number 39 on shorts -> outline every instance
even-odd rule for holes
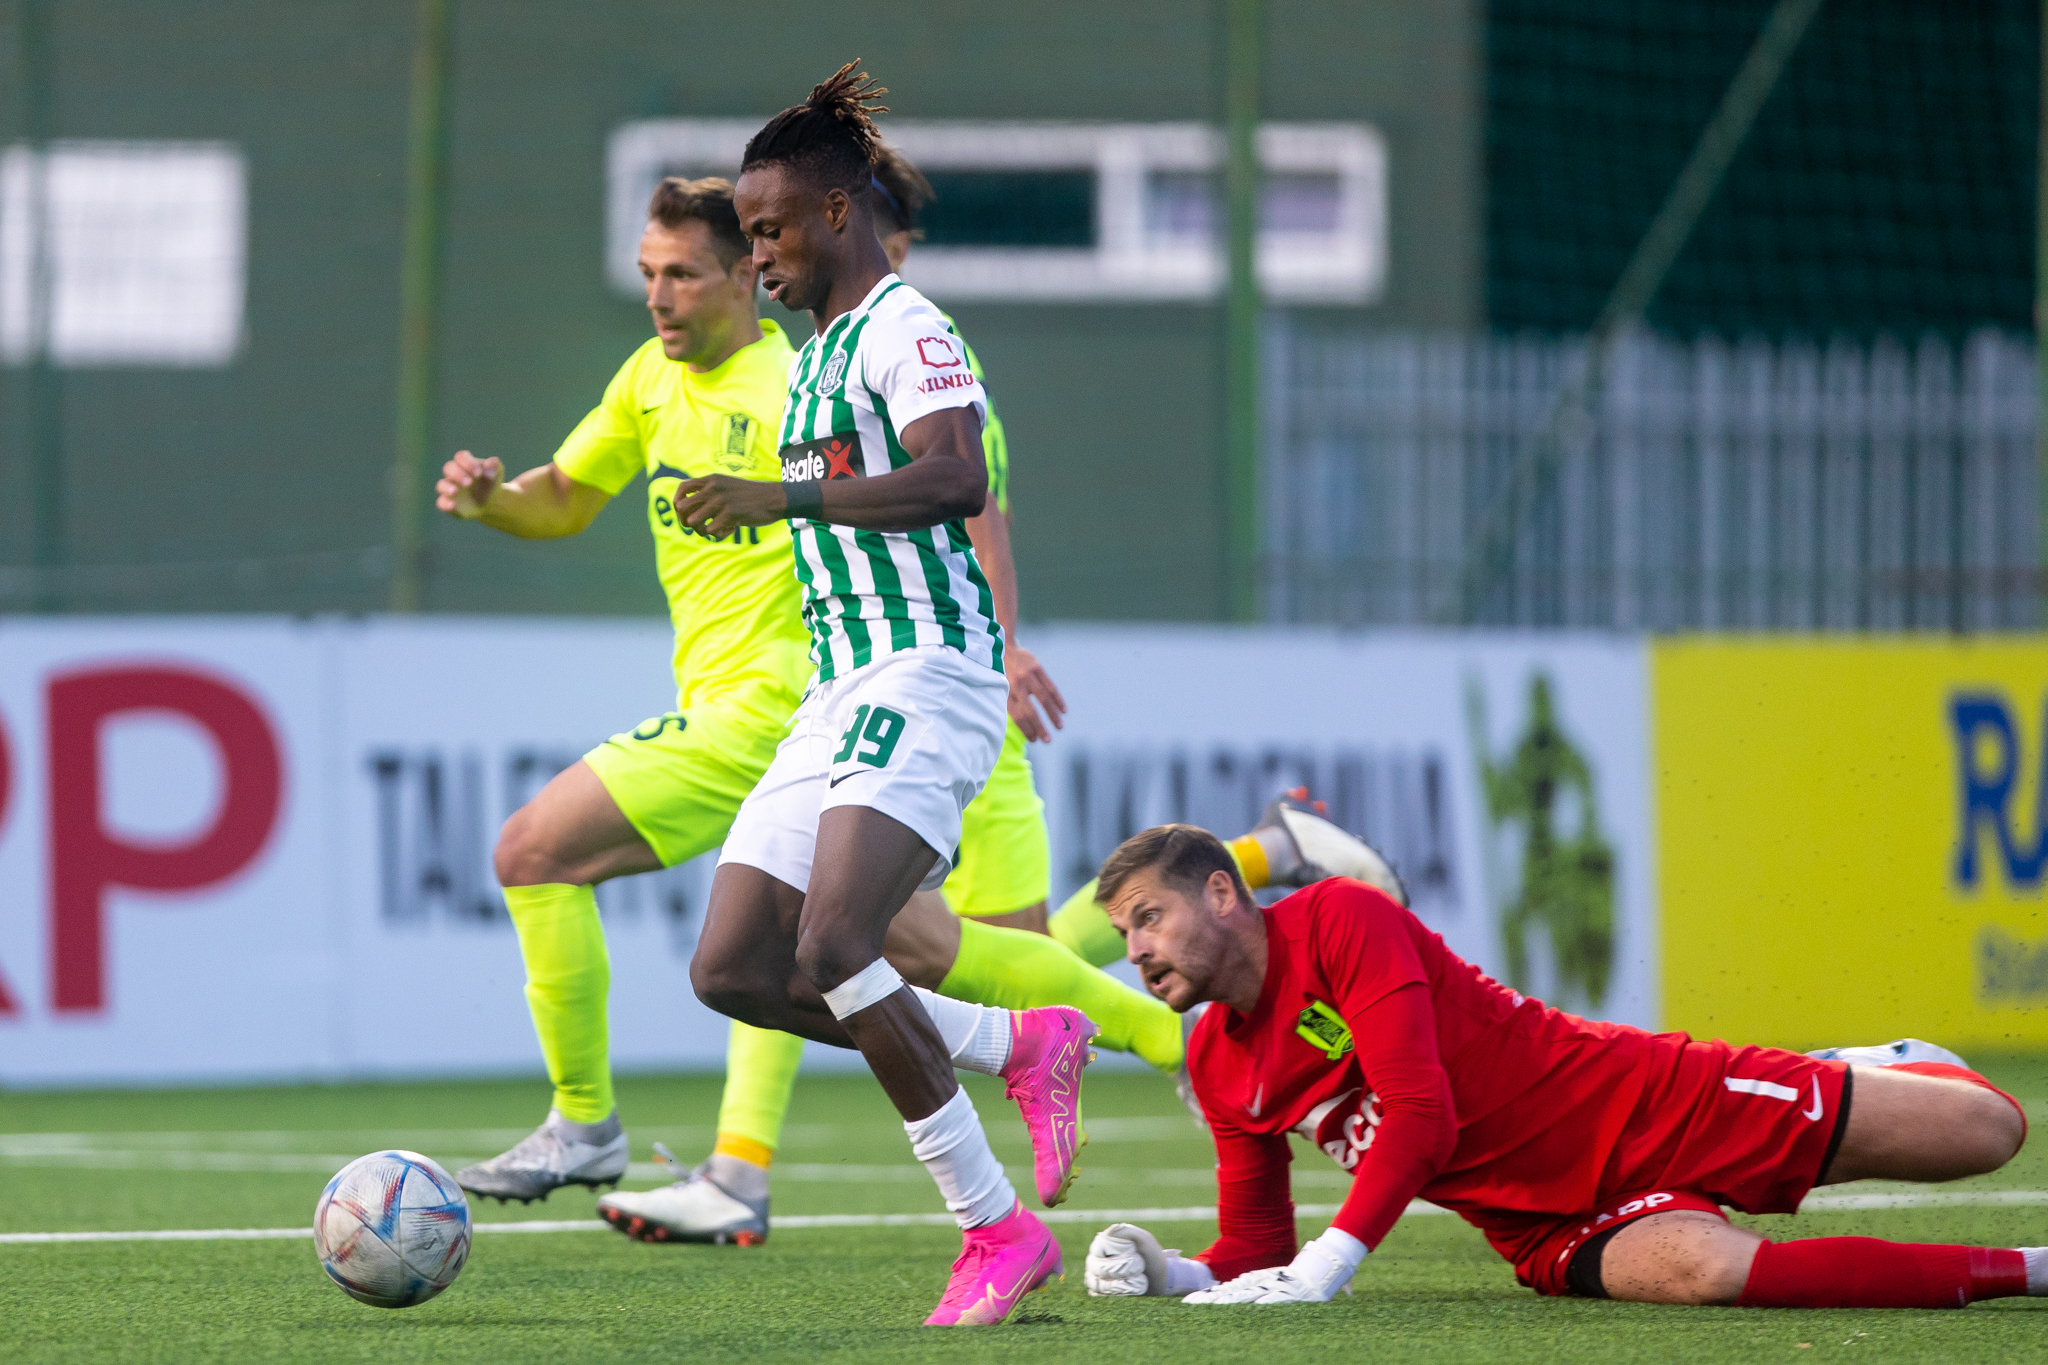
[[[905,717],[896,711],[886,707],[863,704],[857,708],[852,723],[841,737],[841,744],[832,761],[835,765],[851,759],[877,768],[886,767],[907,725]]]

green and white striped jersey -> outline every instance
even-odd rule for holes
[[[948,320],[917,291],[890,273],[862,301],[802,347],[791,370],[780,441],[784,482],[881,476],[911,463],[899,440],[902,429],[931,412],[971,405],[985,421],[987,396]],[[962,520],[910,532],[880,532],[793,517],[791,538],[820,682],[915,646],[945,645],[1000,673],[1003,643],[990,592]]]

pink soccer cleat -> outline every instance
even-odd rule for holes
[[[1017,1102],[1031,1139],[1038,1196],[1047,1208],[1063,1202],[1074,1179],[1078,1149],[1088,1141],[1081,1125],[1081,1071],[1095,1056],[1090,1046],[1097,1030],[1091,1020],[1076,1008],[1056,1006],[1012,1012],[1013,1035],[1009,1060],[1001,1071],[1007,1097]]]
[[[1018,1202],[1010,1215],[995,1223],[963,1231],[963,1250],[954,1263],[947,1289],[925,1325],[994,1325],[1003,1322],[1025,1295],[1064,1273],[1059,1246],[1047,1227]]]

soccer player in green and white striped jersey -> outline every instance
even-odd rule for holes
[[[902,428],[927,415],[972,406],[978,413],[987,407],[981,386],[966,362],[964,348],[935,307],[898,278],[885,280],[800,350],[782,423],[784,481],[793,484],[876,477],[909,467],[913,459],[900,440]],[[989,587],[972,553],[963,517],[894,534],[837,523],[814,515],[793,517],[797,575],[805,589],[804,610],[812,629],[818,682],[826,682],[900,651],[941,644],[1000,675],[1003,646]]]
[[[1019,1203],[952,1068],[1003,1076],[1032,1136],[1039,1197],[1050,1206],[1065,1198],[1080,1141],[1079,1085],[1095,1026],[1080,1011],[1061,1006],[1010,1013],[943,999],[909,986],[881,955],[887,927],[914,890],[938,888],[958,853],[962,811],[986,782],[1002,744],[1008,711],[1001,629],[963,521],[986,503],[987,473],[980,435],[987,399],[944,315],[891,271],[868,208],[879,135],[869,114],[873,85],[847,65],[749,142],[734,199],[764,285],[786,307],[810,310],[819,330],[793,367],[783,423],[781,487],[718,475],[682,482],[675,502],[687,525],[711,535],[788,518],[817,673],[772,764],[739,812],[724,847],[691,977],[701,999],[738,1020],[860,1050],[905,1120],[906,1132],[963,1230],[963,1251],[930,1325],[1000,1323],[1024,1295],[1061,1271],[1058,1244]]]

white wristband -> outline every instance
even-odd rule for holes
[[[1314,1240],[1313,1244],[1346,1267],[1348,1271],[1354,1272],[1370,1252],[1363,1242],[1339,1228],[1332,1226]]]
[[[1168,1295],[1177,1296],[1214,1287],[1217,1281],[1207,1264],[1199,1260],[1185,1258],[1170,1250],[1167,1254],[1167,1283],[1163,1292]]]

